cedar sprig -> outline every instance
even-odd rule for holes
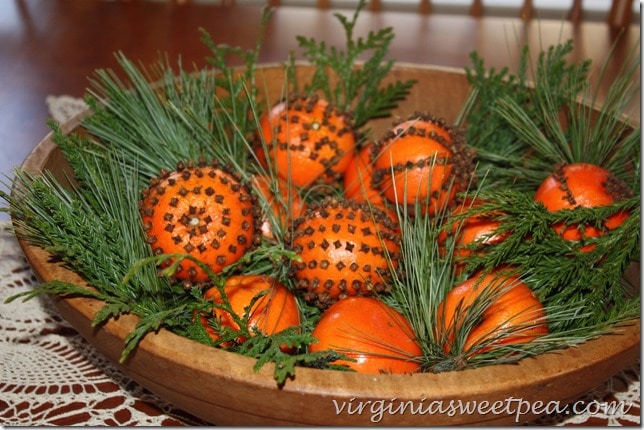
[[[10,201],[10,211],[15,221],[15,231],[18,236],[60,258],[66,267],[72,269],[91,284],[105,285],[109,287],[114,280],[119,278],[119,267],[122,268],[121,251],[111,241],[117,228],[105,215],[92,211],[86,201],[75,197],[67,190],[62,188],[48,174],[36,179],[21,172],[16,172],[16,179],[20,185],[21,190],[14,193]],[[113,293],[121,297],[129,296],[118,289]],[[97,236],[103,240],[97,241]]]
[[[308,92],[322,91],[327,99],[343,110],[353,113],[355,127],[359,129],[365,125],[367,121],[374,118],[388,116],[397,103],[408,95],[415,81],[396,81],[381,88],[381,84],[394,65],[394,61],[386,58],[389,47],[395,36],[391,27],[369,32],[366,38],[355,37],[354,32],[360,12],[366,5],[366,0],[360,0],[351,19],[339,13],[334,14],[342,26],[346,37],[346,43],[344,50],[329,46],[324,42],[298,35],[297,40],[305,58],[316,67],[311,83],[305,87]],[[355,66],[363,59],[361,68]],[[330,79],[330,72],[334,73],[333,79]]]
[[[92,289],[89,289],[83,286],[55,280],[54,281],[39,283],[34,289],[14,295],[6,299],[5,303],[10,303],[18,299],[22,299],[23,301],[27,301],[44,294],[49,294],[58,296],[62,298],[82,297],[93,298],[99,300],[105,300],[105,296],[101,293]]]
[[[298,327],[291,327],[267,337],[258,333],[243,344],[243,354],[257,359],[253,369],[257,371],[269,363],[274,363],[274,377],[279,387],[283,386],[287,380],[295,378],[297,367],[307,367],[320,369],[349,370],[347,366],[334,364],[334,362],[341,359],[350,361],[353,359],[332,350],[315,352],[306,352],[306,346],[318,341],[311,335],[311,331]],[[301,353],[289,354],[284,352],[281,347],[294,348]]]
[[[206,301],[199,297],[198,301],[202,304],[194,307],[208,315],[212,315],[213,307],[229,314],[239,329],[234,330],[230,327],[222,326],[217,318],[210,316],[207,320],[209,327],[216,331],[219,337],[216,341],[212,339],[207,335],[203,326],[195,327],[195,323],[184,334],[196,341],[215,346],[227,345],[226,350],[257,359],[254,368],[256,372],[270,362],[274,364],[274,378],[278,386],[283,386],[287,379],[294,377],[298,366],[303,366],[319,368],[344,369],[346,367],[334,365],[333,362],[345,356],[333,351],[322,351],[315,353],[307,353],[307,347],[318,340],[312,336],[313,321],[305,319],[300,325],[288,328],[268,336],[260,331],[257,327],[249,328],[249,320],[255,303],[269,292],[265,291],[253,297],[244,310],[244,314],[240,315],[233,311],[224,288],[224,282],[215,282],[215,287],[219,290],[221,302]],[[282,348],[287,348],[295,353],[286,353]]]
[[[525,103],[529,98],[529,90],[527,86],[527,66],[529,58],[528,48],[524,47],[521,52],[518,75],[509,74],[509,69],[505,67],[498,71],[494,68],[487,69],[483,58],[476,52],[469,54],[473,66],[465,68],[467,78],[471,86],[471,90],[457,123],[465,129],[467,143],[476,148],[481,170],[491,175],[497,174],[497,170],[504,170],[517,164],[516,160],[520,159],[524,147],[505,128],[502,120],[497,116],[490,115],[490,108],[501,95],[509,92],[519,105]],[[489,180],[490,186],[498,182],[503,185],[503,177],[490,176]]]
[[[154,312],[148,312],[143,315],[138,315],[142,318],[137,322],[135,329],[126,336],[125,341],[125,345],[121,353],[119,360],[120,364],[126,362],[130,355],[136,348],[144,337],[150,333],[156,332],[163,328],[167,328],[171,331],[177,331],[178,328],[185,327],[190,324],[192,312],[195,307],[194,303],[186,302],[179,305],[175,303],[173,306],[169,306]],[[128,312],[121,311],[119,314]]]
[[[306,348],[317,340],[311,334],[314,324],[320,316],[320,310],[298,299],[303,318],[301,324],[267,336],[256,327],[248,328],[254,304],[269,292],[261,292],[251,299],[241,315],[234,311],[228,297],[225,287],[225,280],[238,269],[235,265],[231,265],[221,273],[214,274],[209,266],[190,255],[172,254],[162,254],[146,259],[158,263],[172,258],[173,263],[162,272],[163,276],[171,276],[183,259],[188,259],[199,265],[209,276],[213,288],[218,289],[221,300],[217,302],[204,299],[202,289],[195,287],[190,290],[193,302],[175,304],[157,312],[144,315],[135,329],[126,339],[126,347],[121,358],[122,362],[148,332],[157,330],[162,327],[168,328],[179,334],[201,343],[217,347],[225,345],[227,350],[258,359],[253,368],[258,370],[268,363],[274,363],[274,377],[278,385],[283,385],[289,377],[294,376],[297,366],[335,369],[342,370],[345,366],[333,365],[334,361],[346,357],[333,351],[321,351],[317,353],[307,353]],[[238,329],[220,325],[220,321],[212,315],[214,308],[229,315]],[[218,340],[212,340],[194,314],[201,315],[208,315],[207,325],[218,333]],[[271,250],[267,249],[262,251],[258,250],[256,257],[249,257],[247,261],[238,264],[243,267],[255,258],[266,259]],[[297,353],[291,354],[283,351],[282,347],[292,348]],[[131,270],[130,275],[144,264],[139,262]],[[272,273],[276,279],[285,279],[288,283],[288,278]],[[265,270],[257,273],[270,273]],[[244,274],[251,274],[244,269]]]
[[[281,387],[296,375],[297,367],[306,367],[322,369],[349,370],[346,366],[332,364],[338,359],[351,360],[342,354],[332,351],[322,351],[314,353],[305,352],[306,346],[316,341],[312,336],[310,326],[306,327],[302,326],[291,327],[270,336],[257,332],[242,344],[228,349],[232,353],[236,353],[257,359],[253,367],[256,372],[268,364],[274,363],[273,375],[277,385]],[[220,334],[221,338],[219,342],[214,342],[200,323],[195,321],[186,329],[177,332],[202,344],[215,346],[219,343],[224,342],[234,341],[239,337],[240,333],[227,328],[220,327],[215,319],[210,318],[207,323]],[[280,347],[294,348],[298,352],[291,354],[285,353]]]

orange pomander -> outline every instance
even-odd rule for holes
[[[317,96],[307,97],[295,95],[277,104],[265,115],[260,120],[262,138],[256,146],[257,157],[269,169],[274,171],[287,182],[299,187],[307,187],[317,183],[328,183],[340,180],[353,155],[356,139],[350,114],[339,110],[325,100]]]
[[[534,200],[543,203],[548,211],[557,211],[567,209],[600,207],[610,205],[633,194],[624,183],[603,167],[588,163],[574,163],[566,165],[558,166],[554,172],[542,182],[535,194]],[[594,244],[583,245],[588,238],[599,237],[607,231],[615,228],[622,224],[629,215],[625,212],[618,212],[605,219],[602,229],[591,225],[580,226],[574,225],[567,226],[562,223],[552,226],[564,239],[582,244],[580,251],[587,252],[594,250]]]
[[[219,273],[227,266],[234,263],[256,244],[259,238],[258,212],[255,198],[247,186],[243,184],[239,175],[215,161],[210,164],[202,160],[198,162],[178,163],[176,171],[165,171],[150,181],[149,187],[142,191],[142,198],[139,204],[144,229],[154,254],[188,254],[207,266],[215,273]],[[173,276],[178,280],[192,282],[210,281],[207,272],[192,260],[186,258],[181,261]],[[168,259],[160,265],[167,268],[173,263],[173,259]]]
[[[339,200],[326,197],[321,203],[310,204],[304,216],[295,222],[290,245],[300,258],[292,266],[293,275],[297,281],[296,287],[306,301],[314,304],[321,308],[326,308],[335,301],[352,296],[368,296],[387,292],[391,290],[392,273],[398,266],[400,247],[400,238],[397,232],[399,225],[379,209],[350,200]]]
[[[474,152],[466,147],[462,135],[448,125],[441,119],[418,113],[406,120],[397,124],[379,141],[374,145],[371,156],[374,170],[372,182],[374,187],[378,189],[387,200],[393,203],[407,206],[409,213],[414,213],[418,203],[421,213],[433,215],[453,203],[456,192],[465,190],[473,177],[474,169],[473,162]]]

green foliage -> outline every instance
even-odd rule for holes
[[[516,267],[545,305],[561,308],[576,309],[582,313],[573,319],[557,323],[558,331],[603,324],[636,317],[627,303],[632,300],[639,301],[639,296],[633,297],[626,292],[622,284],[622,276],[629,264],[639,260],[640,220],[640,205],[639,196],[608,206],[550,212],[524,192],[509,189],[483,192],[477,196],[486,203],[471,207],[462,213],[450,218],[447,225],[462,222],[465,218],[475,216],[486,216],[498,221],[501,227],[495,233],[505,237],[503,241],[493,245],[472,244],[469,248],[475,252],[464,260],[466,275],[478,270],[504,266]],[[600,226],[613,213],[627,211],[630,215],[622,225],[598,237],[581,242],[572,242],[561,237],[552,226],[561,222],[571,226]],[[625,310],[629,312],[618,312],[621,316],[607,313],[608,309]],[[581,246],[595,244],[593,251],[583,251]]]
[[[167,279],[158,277],[155,264],[140,262],[149,255],[137,208],[139,183],[135,168],[105,147],[94,143],[89,138],[76,135],[65,136],[57,125],[52,125],[54,131],[53,140],[58,144],[73,170],[76,185],[70,190],[59,183],[46,171],[38,178],[21,171],[16,172],[14,194],[7,196],[17,235],[53,254],[68,268],[83,278],[92,289],[57,281],[40,284],[27,298],[40,294],[55,294],[63,296],[78,296],[98,298],[106,303],[91,322],[95,327],[122,314],[132,313],[143,318],[133,334],[126,342],[125,354],[129,353],[139,339],[149,331],[159,329],[159,323],[149,324],[151,316],[174,312],[186,302],[187,296],[182,290],[169,285]],[[139,268],[131,274],[133,265]]]
[[[347,370],[346,366],[333,365],[333,362],[347,357],[334,351],[307,352],[305,347],[317,341],[311,334],[310,328],[304,331],[301,327],[292,327],[270,336],[265,336],[258,333],[243,344],[237,352],[241,352],[245,355],[257,358],[254,368],[258,370],[268,363],[274,363],[274,376],[279,386],[284,384],[287,379],[295,377],[296,370],[298,366],[324,369]],[[284,352],[283,348],[290,348],[301,353],[292,353]]]
[[[499,106],[503,103],[510,103],[523,109],[523,116],[532,120],[535,130],[546,130],[554,123],[558,123],[557,114],[565,104],[571,100],[575,100],[581,90],[588,85],[588,71],[591,63],[587,61],[577,65],[568,63],[565,58],[573,49],[572,41],[566,43],[550,47],[545,51],[540,52],[535,69],[530,73],[530,62],[531,52],[527,46],[523,48],[517,75],[510,74],[507,67],[497,71],[493,68],[487,69],[483,59],[475,52],[471,54],[472,67],[465,70],[472,89],[471,99],[467,111],[463,116],[466,122],[466,137],[468,144],[476,148],[479,156],[479,170],[487,176],[487,186],[492,187],[514,186],[528,189],[545,178],[544,173],[551,170],[537,161],[545,161],[540,158],[534,161],[537,165],[526,165],[523,160],[529,152],[530,146],[519,129],[508,125],[508,117],[502,114]],[[542,139],[543,145],[549,145]]]
[[[403,313],[411,323],[423,349],[422,366],[426,371],[439,372],[509,362],[580,343],[606,333],[623,322],[639,317],[640,296],[625,285],[622,276],[628,266],[639,259],[640,223],[639,196],[606,207],[549,212],[528,193],[511,189],[487,189],[483,187],[467,192],[482,203],[475,205],[463,204],[462,211],[445,211],[432,217],[420,216],[412,217],[400,212],[402,236],[401,264],[405,275],[397,278],[392,295],[382,299]],[[479,324],[485,311],[505,290],[482,296],[466,311],[462,311],[463,325],[448,332],[436,331],[436,322],[440,317],[437,309],[450,290],[463,281],[480,272],[496,272],[501,267],[516,275],[533,290],[545,307],[550,334],[528,343],[498,346],[486,351],[485,347],[497,339],[493,338],[477,346],[475,350],[463,351],[466,338],[472,329]],[[465,221],[474,217],[486,217],[501,224],[494,234],[504,237],[502,241],[492,244],[477,242],[467,245],[472,254],[462,257],[454,255],[455,237],[461,234]],[[622,210],[632,215],[619,227],[598,238],[578,243],[568,241],[560,237],[552,226],[560,221],[572,225],[599,225],[611,215]],[[582,251],[581,246],[595,243],[595,248],[589,252]],[[509,333],[528,328],[530,324],[514,327]],[[455,273],[455,263],[462,263],[462,272]],[[444,350],[444,343],[452,345],[449,353]],[[498,336],[509,335],[499,331]]]
[[[540,52],[535,68],[529,73],[530,51],[526,46],[522,52],[519,70],[516,75],[509,74],[507,67],[499,71],[486,68],[483,60],[475,52],[471,56],[473,64],[466,72],[473,89],[464,117],[468,143],[477,148],[481,171],[488,176],[487,186],[493,188],[509,186],[533,192],[558,163],[586,162],[603,166],[638,190],[639,169],[640,125],[634,126],[624,116],[632,102],[639,96],[639,52],[632,52],[615,81],[611,83],[600,112],[595,111],[599,91],[592,89],[589,73],[591,64],[589,60],[573,65],[566,59],[573,49],[572,40]],[[610,57],[604,63],[605,68],[609,62]]]
[[[346,47],[342,50],[328,45],[324,42],[298,35],[297,40],[305,58],[316,67],[311,84],[306,86],[306,92],[322,91],[326,98],[343,110],[353,112],[355,127],[362,128],[369,119],[388,116],[397,103],[408,95],[415,81],[398,81],[382,86],[382,81],[387,77],[395,62],[386,58],[389,47],[395,36],[392,27],[383,28],[375,32],[370,32],[366,38],[354,37],[354,31],[360,12],[366,6],[366,0],[361,0],[350,20],[344,15],[335,13],[346,35]],[[335,73],[334,80],[329,79],[330,72]],[[357,67],[360,62],[362,67]]]
[[[135,349],[139,343],[148,333],[155,332],[164,327],[173,330],[177,327],[184,327],[189,323],[194,303],[186,303],[182,305],[169,306],[165,309],[145,313],[138,322],[134,330],[127,335],[125,341],[125,347],[122,352],[120,359],[121,363],[125,362],[129,356]],[[108,302],[101,311],[111,306]]]

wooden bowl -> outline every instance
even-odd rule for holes
[[[122,316],[94,330],[89,324],[102,304],[96,300],[80,298],[66,299],[54,298],[60,314],[98,350],[135,381],[178,407],[208,422],[221,425],[407,425],[514,424],[527,422],[557,407],[561,408],[606,380],[639,357],[640,332],[639,321],[621,328],[615,333],[560,351],[545,354],[516,363],[436,374],[392,375],[372,375],[303,368],[297,369],[296,376],[281,388],[276,387],[271,364],[255,372],[253,359],[203,345],[164,330],[146,336],[125,364],[117,364],[126,338],[138,320],[133,316]],[[416,110],[430,111],[451,121],[455,118],[469,90],[469,85],[463,72],[450,69],[398,64],[390,79],[416,79],[418,83],[413,93],[397,110],[397,115],[406,116]],[[60,280],[84,285],[83,279],[62,267],[41,249],[21,241],[21,245],[36,274],[44,281]],[[35,173],[49,169],[60,179],[69,168],[48,135],[26,159],[22,168]],[[283,81],[281,67],[267,66],[258,71],[275,98],[279,95]],[[67,132],[74,130],[88,111],[63,125]],[[377,134],[392,123],[390,118],[373,123]],[[639,267],[635,267],[626,274],[639,285]],[[298,72],[310,76],[311,69],[303,65]]]

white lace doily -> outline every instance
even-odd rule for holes
[[[136,426],[142,425],[155,426],[203,425],[204,423],[174,407],[134,382],[118,370],[77,333],[72,327],[59,317],[49,298],[44,296],[27,301],[18,300],[7,304],[6,299],[16,294],[32,289],[38,283],[21,249],[9,224],[3,221],[0,225],[0,334],[0,426],[17,425],[43,426],[52,425],[72,425],[95,426],[101,425]],[[88,107],[81,99],[68,96],[46,98],[52,118],[61,123]]]
[[[82,425],[87,426],[110,425],[130,426],[139,425],[204,425],[199,420],[173,407],[165,401],[138,385],[118,370],[81,337],[76,331],[58,316],[48,297],[41,297],[25,302],[20,300],[5,304],[7,298],[33,288],[38,282],[30,268],[9,224],[0,222],[0,363],[0,426],[19,425],[41,426],[50,425]],[[577,410],[587,410],[582,414],[566,414],[545,417],[537,421],[535,425],[640,425],[640,369],[638,363],[623,371],[576,403]],[[86,107],[81,100],[68,97],[52,98],[47,99],[54,118],[62,122]],[[622,405],[617,409],[610,409],[611,405]],[[601,406],[609,406],[608,414]]]
[[[196,419],[178,410],[132,381],[113,366],[60,317],[47,297],[41,297],[27,301],[18,300],[5,304],[6,298],[31,289],[38,283],[8,223],[0,223],[0,334],[0,419],[0,425],[117,425],[121,426],[150,425],[154,426],[167,425],[200,424]]]
[[[64,95],[62,96],[48,96],[46,99],[46,103],[53,119],[61,123],[68,120],[88,107],[86,103],[81,99],[70,96]]]

